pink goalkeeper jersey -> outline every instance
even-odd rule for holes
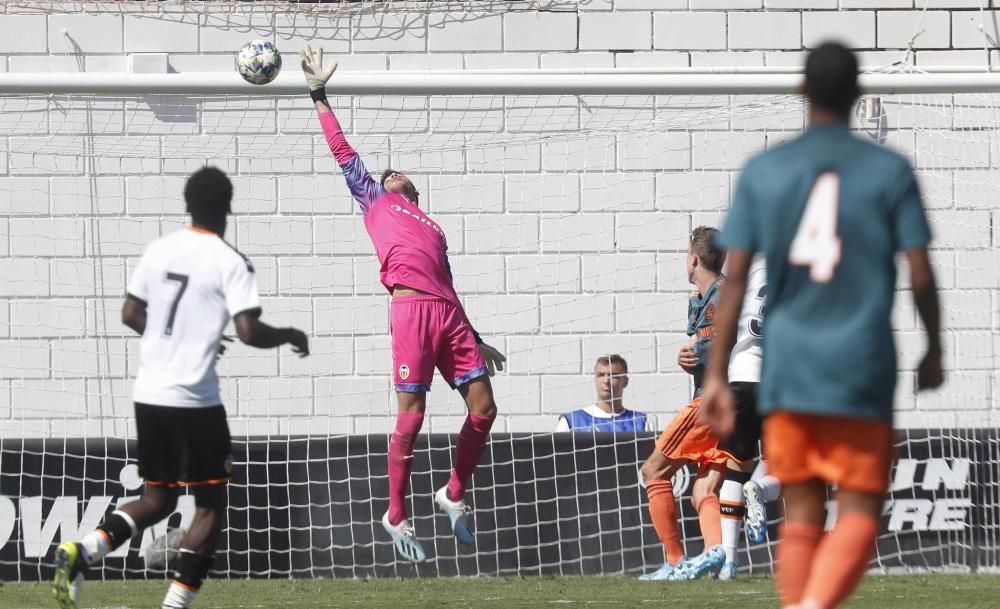
[[[364,214],[364,223],[375,247],[377,256],[381,264],[380,275],[381,282],[390,293],[395,285],[401,285],[445,299],[462,308],[454,287],[447,255],[447,243],[443,230],[414,204],[400,194],[387,192],[384,187],[372,178],[356,151],[348,144],[338,121],[332,112],[322,112],[319,118],[328,144],[342,170],[349,188]]]

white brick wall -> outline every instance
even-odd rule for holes
[[[729,45],[731,49],[798,49],[802,47],[801,18],[799,13],[789,12],[757,13],[747,12],[734,12],[729,14]]]
[[[802,19],[803,46],[807,48],[813,48],[828,40],[836,40],[851,48],[870,48],[875,46],[875,11],[845,11],[834,13],[812,12],[803,14]]]
[[[580,35],[580,49],[619,50],[638,50],[651,48],[652,15],[647,12],[620,12],[611,14],[603,13],[585,13],[580,15],[579,27]]]
[[[654,13],[654,48],[679,50],[698,49],[726,49],[726,14],[722,12],[672,13]]]
[[[118,319],[126,278],[146,242],[183,224],[183,176],[209,159],[233,173],[237,212],[228,237],[256,263],[267,320],[301,326],[312,335],[313,356],[307,359],[234,345],[219,366],[236,433],[383,433],[390,425],[388,304],[367,234],[322,139],[307,98],[247,108],[234,101],[190,103],[174,117],[153,97],[122,104],[104,100],[87,109],[43,100],[4,99],[4,133],[0,140],[0,434],[127,433],[138,343]],[[600,96],[380,98],[337,98],[338,113],[372,171],[390,165],[412,171],[427,209],[447,232],[455,281],[477,329],[510,355],[510,367],[495,383],[502,415],[497,431],[551,430],[559,413],[591,401],[593,358],[617,350],[629,359],[633,375],[627,401],[666,419],[684,402],[689,379],[675,368],[689,292],[684,267],[688,231],[700,222],[718,223],[746,156],[795,135],[802,113],[757,106],[727,118],[725,108],[749,99],[712,99],[715,117],[704,119],[705,99],[634,97],[608,105]],[[296,52],[304,43],[324,47],[347,70],[801,65],[807,50],[830,37],[844,41],[870,66],[897,62],[912,41],[917,66],[1000,63],[996,49],[998,10],[980,11],[980,0],[595,0],[542,12],[299,15],[185,12],[5,14],[0,19],[0,71],[125,71],[132,53],[165,53],[173,70],[231,71],[233,51],[250,38],[274,39],[285,54],[285,70],[298,71]],[[900,293],[895,311],[904,376],[898,398],[903,425],[960,422],[997,423],[1000,279],[998,268],[997,145],[975,129],[995,119],[996,107],[977,98],[938,96],[921,107],[888,106],[886,141],[915,158],[936,235],[935,267],[943,290],[950,365],[959,367],[955,381],[937,395],[914,397],[912,370],[923,346],[910,294]],[[457,396],[436,381],[428,430],[453,431],[462,411]],[[34,154],[30,146],[45,132],[61,154]],[[99,154],[93,168],[82,161],[84,144],[126,155]],[[695,116],[698,128],[686,129],[683,118]],[[669,128],[645,130],[652,119]],[[581,126],[599,131],[579,138]]]

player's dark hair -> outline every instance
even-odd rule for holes
[[[718,233],[718,229],[706,226],[699,226],[692,231],[690,244],[693,252],[707,269],[715,273],[720,273],[725,259],[725,252],[715,245],[715,240]]]
[[[810,103],[832,112],[844,118],[848,118],[855,102],[860,94],[858,79],[859,68],[855,55],[841,44],[834,42],[825,42],[810,52],[806,59],[805,74],[805,91]]]
[[[602,356],[597,359],[595,366],[602,365],[609,367],[609,368],[614,365],[620,365],[626,374],[628,371],[628,366],[626,361],[620,354],[612,354],[608,356]]]
[[[233,191],[232,183],[224,172],[215,167],[206,166],[192,174],[187,180],[184,190],[187,211],[191,214],[194,223],[209,226],[214,226],[225,220],[226,215],[231,212],[231,203]]]
[[[383,187],[387,178],[395,173],[406,176],[401,172],[391,168],[386,168],[382,173],[379,182]],[[414,185],[405,195],[415,203],[419,203],[419,195]]]

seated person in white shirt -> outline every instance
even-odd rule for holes
[[[594,368],[597,401],[586,408],[575,410],[560,416],[555,431],[559,432],[572,431],[628,432],[645,431],[647,424],[647,414],[626,409],[622,404],[623,392],[629,381],[627,363],[623,357],[617,354],[598,358]]]

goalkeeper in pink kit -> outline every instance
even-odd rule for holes
[[[467,481],[478,464],[497,412],[490,379],[495,369],[501,369],[505,358],[499,351],[483,343],[470,324],[454,288],[447,253],[447,241],[441,227],[423,213],[418,206],[419,193],[407,176],[388,168],[377,183],[354,150],[348,143],[327,99],[324,86],[337,67],[335,60],[324,67],[322,49],[315,53],[307,46],[300,54],[302,65],[326,140],[364,216],[364,224],[374,244],[380,265],[380,280],[392,296],[390,308],[394,380],[398,401],[398,416],[388,449],[389,507],[381,521],[401,556],[417,564],[427,558],[407,518],[405,502],[413,460],[413,445],[422,423],[435,367],[453,389],[458,389],[470,410],[457,440],[455,462],[448,484],[436,491],[435,502],[450,519],[456,538],[464,544],[475,543],[467,522],[470,511],[463,500]]]

